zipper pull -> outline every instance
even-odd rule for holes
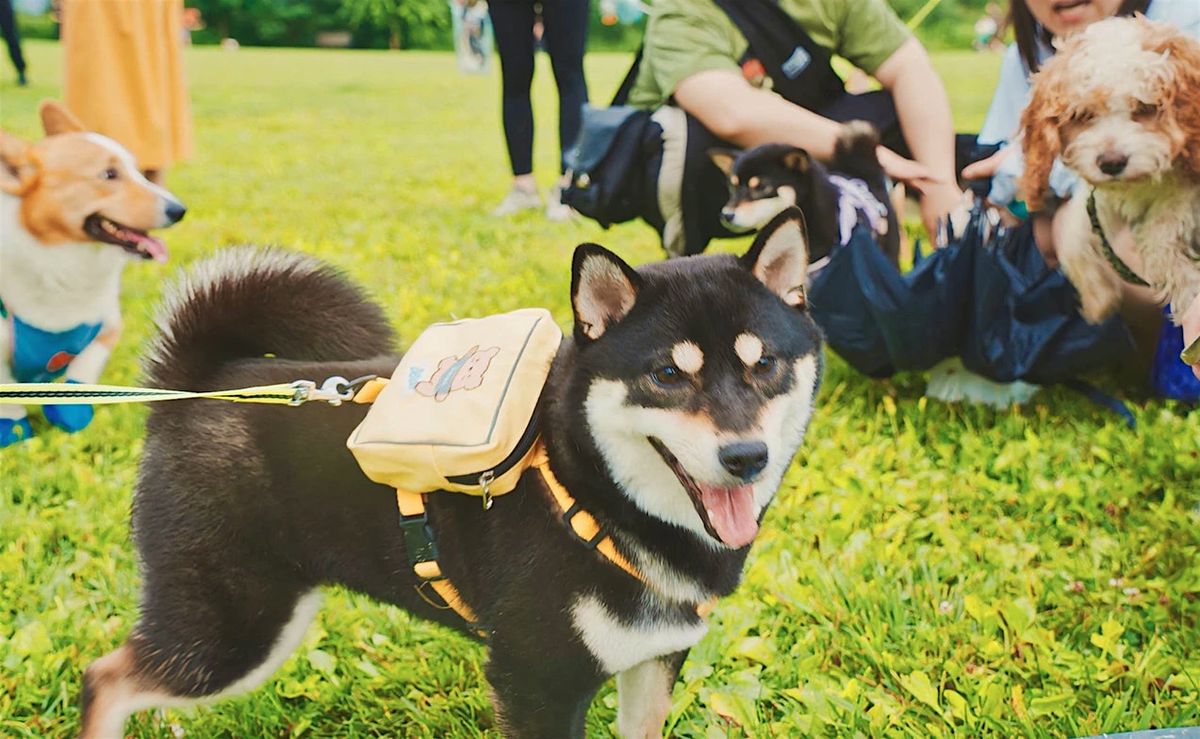
[[[490,487],[495,477],[494,471],[490,470],[483,473],[479,478],[479,484],[481,488],[481,494],[484,511],[491,510],[494,500],[490,492]]]

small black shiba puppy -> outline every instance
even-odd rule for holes
[[[144,577],[140,618],[123,645],[90,665],[84,678],[83,736],[122,737],[124,721],[135,710],[210,701],[252,689],[267,679],[301,641],[325,584],[339,584],[475,636],[483,623],[497,723],[512,737],[582,737],[586,709],[602,681],[617,675],[620,731],[627,737],[660,736],[679,666],[707,628],[697,606],[734,591],[759,524],[806,432],[822,370],[821,334],[806,310],[803,287],[809,262],[801,214],[789,208],[768,223],[743,257],[721,254],[683,258],[634,269],[603,247],[582,244],[575,252],[572,271],[573,336],[564,340],[545,387],[538,429],[554,475],[597,520],[638,577],[571,534],[541,472],[528,469],[516,487],[484,511],[477,498],[449,492],[429,494],[426,505],[443,572],[478,619],[476,625],[430,603],[417,589],[392,490],[366,479],[344,443],[366,411],[359,405],[289,408],[194,402],[158,404],[151,410],[133,509],[133,528]],[[147,371],[154,386],[200,390],[258,385],[332,376],[389,375],[397,364],[392,333],[380,309],[333,270],[309,257],[277,250],[243,249],[228,251],[194,270],[168,302]]]
[[[890,200],[888,182],[877,156],[878,134],[868,122],[856,121],[844,125],[836,145],[833,160],[826,166],[812,158],[804,149],[784,144],[767,144],[743,151],[716,148],[708,150],[710,158],[729,178],[731,197],[722,212],[722,223],[732,230],[754,231],[762,227],[786,208],[796,206],[802,211],[806,223],[813,263],[822,259],[836,246],[845,242],[855,224],[862,222],[870,227],[884,252],[894,262],[898,262],[900,243],[898,220]]]

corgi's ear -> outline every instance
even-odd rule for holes
[[[39,107],[39,113],[45,134],[49,136],[65,133],[82,132],[87,130],[80,120],[73,115],[62,103],[52,100],[44,100]]]
[[[736,151],[723,148],[709,148],[707,153],[712,162],[728,177],[732,177],[733,173],[733,166],[738,154]]]
[[[740,259],[741,265],[747,269],[769,289],[791,306],[801,308],[806,308],[806,295],[805,286],[809,260],[808,246],[803,215],[798,208],[790,207],[779,214],[760,231],[751,247]]]
[[[33,169],[28,157],[29,144],[23,140],[4,131],[0,131],[0,191],[19,196],[24,190],[26,185],[32,174]]]
[[[793,171],[803,174],[808,171],[810,164],[810,159],[808,154],[804,149],[794,148],[783,155],[783,163],[785,167]]]
[[[641,280],[637,273],[615,254],[596,244],[585,243],[577,247],[574,254],[572,270],[571,296],[575,319],[575,337],[581,341],[598,339],[614,324],[626,316],[634,306]]]

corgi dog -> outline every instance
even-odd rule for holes
[[[166,190],[145,179],[130,153],[113,139],[88,131],[61,103],[45,101],[39,111],[46,137],[32,144],[0,130],[0,383],[52,381],[65,376],[68,382],[96,383],[121,332],[119,285],[122,268],[132,259],[166,262],[167,252],[163,243],[146,232],[176,224],[187,212],[183,204]],[[0,404],[0,448],[32,435],[32,429],[22,406]],[[74,433],[91,421],[91,406],[48,406],[43,409],[50,424]]]
[[[624,737],[661,737],[679,667],[707,628],[701,606],[736,589],[750,547],[812,418],[822,367],[822,335],[807,310],[804,288],[808,259],[800,213],[790,208],[763,229],[747,253],[692,256],[635,268],[594,243],[577,247],[572,270],[573,335],[562,341],[543,391],[536,427],[552,474],[527,468],[514,488],[485,509],[476,497],[446,491],[427,495],[420,529],[435,538],[440,568],[476,621],[432,602],[409,564],[417,537],[398,515],[396,492],[365,477],[345,443],[366,412],[363,405],[284,407],[213,403],[155,404],[150,413],[133,509],[133,529],[144,579],[140,617],[124,644],[94,662],[84,673],[82,731],[86,739],[123,736],[126,717],[147,708],[209,702],[250,690],[267,679],[302,641],[324,586],[339,584],[482,639],[490,647],[486,672],[500,729],[509,737],[583,737],[586,711],[601,683],[615,675],[619,694],[618,728]],[[330,267],[302,254],[246,247],[217,254],[170,293],[147,365],[151,385],[197,390],[273,383],[301,376],[388,376],[397,365],[391,330],[381,309]],[[571,527],[584,509],[599,527],[584,537]],[[556,504],[556,485],[574,497],[569,509]],[[396,736],[420,733],[397,724]]]

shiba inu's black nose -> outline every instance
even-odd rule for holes
[[[718,452],[719,460],[723,467],[732,474],[741,479],[747,481],[753,478],[764,469],[768,461],[768,446],[762,442],[738,442],[722,446]]]
[[[178,201],[171,200],[167,202],[165,210],[165,215],[171,225],[176,223],[182,219],[188,210],[185,205]]]

